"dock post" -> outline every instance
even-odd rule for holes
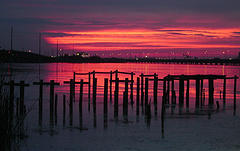
[[[144,80],[143,73],[141,73],[141,104],[143,107],[144,95]]]
[[[181,107],[184,103],[184,79],[181,77],[179,81],[179,104]]]
[[[203,79],[201,79],[200,82],[200,102],[202,108],[203,105]]]
[[[97,85],[97,78],[94,78],[93,81],[93,107],[94,121],[94,127],[95,129],[97,125],[96,116],[96,99]]]
[[[176,96],[174,83],[174,79],[172,79],[172,84],[171,82],[172,86],[172,92],[171,90],[172,94],[172,99],[170,100],[172,100],[171,104],[176,104]]]
[[[107,128],[108,112],[108,80],[106,77],[104,80],[104,128]]]
[[[84,82],[82,78],[80,82],[80,87],[79,102],[79,125],[81,130],[83,127],[83,122],[82,119],[83,121],[82,116],[82,109],[83,95],[83,86]]]
[[[145,78],[145,111],[146,111],[148,103],[148,83],[149,79],[147,78]]]
[[[158,78],[155,72],[154,77],[154,112],[156,117],[157,113],[157,100],[158,86]]]
[[[169,76],[168,74],[167,83],[167,97],[166,101],[167,99],[167,104],[171,103],[170,102],[169,99],[170,101],[170,81]]]
[[[139,95],[140,91],[140,79],[141,78],[137,77],[137,92],[136,96],[137,94],[136,99],[137,103],[136,104],[136,113],[138,117],[139,115],[139,102],[140,96],[139,98],[140,94]]]
[[[200,94],[199,96],[200,92],[200,79],[196,79],[196,100],[195,105],[197,109],[199,106],[199,98]]]
[[[134,79],[133,78],[134,74],[135,73],[131,72],[131,85],[130,86],[131,92],[130,96],[131,100],[131,104],[132,106],[134,102],[133,101],[133,89]]]
[[[209,105],[213,105],[214,103],[214,80],[213,79],[209,79]]]
[[[125,78],[125,91],[122,93],[124,94],[123,97],[123,114],[124,120],[127,120],[128,112],[128,78]]]
[[[119,85],[119,81],[118,77],[115,81],[115,85],[114,100],[114,117],[117,121],[118,117],[118,97]]]
[[[111,70],[110,73],[110,102],[112,102],[112,82],[113,78],[112,80],[112,74],[113,74]]]
[[[91,95],[91,72],[89,72],[88,75],[88,111],[90,111]]]
[[[226,78],[224,78],[223,87],[223,103],[225,106],[226,98]]]

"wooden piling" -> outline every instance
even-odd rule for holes
[[[214,80],[212,79],[208,79],[209,81],[209,105],[213,105],[214,103]]]
[[[112,74],[113,74],[111,70],[110,73],[110,102],[112,102],[112,82],[113,78],[112,80]]]
[[[104,119],[104,128],[107,128],[107,125],[108,121],[107,123],[108,119],[108,80],[106,77],[104,80],[104,107],[103,105],[104,111],[104,115],[103,113]]]
[[[149,79],[147,78],[145,78],[145,111],[146,111],[148,103],[148,83]]]
[[[88,83],[89,81],[88,86],[88,111],[90,111],[90,107],[91,95],[91,72],[89,72],[88,75]]]
[[[184,79],[180,78],[179,83],[179,104],[181,107],[184,103]]]
[[[168,76],[167,83],[167,97],[166,95],[167,98],[166,100],[168,105],[170,103],[169,99],[170,101],[170,80]]]
[[[139,114],[139,101],[140,97],[139,99],[140,93],[139,95],[140,91],[140,79],[141,78],[137,77],[137,92],[136,96],[137,94],[136,99],[136,103],[137,101],[136,106],[136,113],[138,117]]]
[[[199,106],[199,102],[200,98],[199,100],[200,92],[200,79],[196,79],[196,100],[195,105],[197,109]]]
[[[222,79],[224,80],[223,83],[223,103],[225,106],[226,98],[226,78]]]
[[[155,72],[154,77],[154,95],[153,93],[154,97],[154,111],[156,117],[157,114],[157,101],[158,87],[158,78]]]
[[[114,116],[116,120],[118,117],[118,97],[119,85],[119,81],[118,83],[119,79],[117,78],[115,82],[115,86],[114,99]]]
[[[131,105],[133,105],[134,101],[133,103],[133,85],[134,81],[133,77],[134,73],[132,71],[131,74],[131,83],[130,87],[131,91],[130,97],[131,101]]]
[[[51,80],[50,83],[50,119],[52,122],[53,118],[54,104],[54,80]]]
[[[106,77],[104,80],[104,115],[107,115],[108,111],[108,80]]]
[[[173,78],[171,82],[172,86],[171,85],[172,90],[171,88],[172,92],[171,90],[172,94],[171,93],[172,96],[171,100],[172,102],[170,103],[175,104],[176,104],[176,96],[175,91],[174,80]]]
[[[79,125],[81,130],[83,126],[82,115],[82,109],[83,95],[83,86],[84,82],[82,78],[81,80],[80,87],[79,102]]]
[[[165,105],[166,101],[166,79],[164,77],[163,82],[163,89],[162,100],[164,103]]]
[[[94,127],[95,129],[97,125],[96,114],[96,100],[97,86],[97,78],[94,78],[93,81],[93,108],[94,122]]]
[[[143,107],[144,95],[144,80],[143,73],[141,73],[141,104]]]
[[[125,78],[125,91],[123,93],[123,116],[125,120],[127,118],[128,110],[128,78]]]
[[[203,79],[201,79],[200,82],[200,103],[202,107],[203,105]]]

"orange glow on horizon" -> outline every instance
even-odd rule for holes
[[[74,44],[74,49],[87,50],[110,50],[133,49],[150,49],[173,48],[240,48],[240,43],[236,43],[237,39],[234,34],[240,31],[240,29],[235,28],[231,29],[202,29],[168,28],[156,30],[138,29],[131,29],[127,30],[119,29],[120,30],[115,29],[92,31],[78,31],[80,32],[72,31],[71,32],[65,31],[45,31],[48,33],[56,34],[61,33],[65,36],[53,36],[53,37],[46,35],[45,40],[50,44],[54,45],[57,43],[66,49],[72,49]]]

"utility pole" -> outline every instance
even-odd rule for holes
[[[41,54],[41,31],[39,34],[39,57]]]
[[[11,45],[10,43],[11,47],[10,45],[10,50],[12,53],[13,47],[13,27],[11,25],[11,35],[10,33],[11,41]]]

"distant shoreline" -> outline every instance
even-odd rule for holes
[[[27,52],[16,51],[12,51],[10,52],[6,50],[0,50],[0,63],[152,63],[173,64],[200,64],[225,65],[240,65],[240,59],[221,59],[217,58],[213,59],[193,59],[189,58],[185,59],[166,59],[146,58],[124,59],[122,58],[103,58],[96,56],[87,57],[75,56],[65,56],[53,57],[45,56]]]

